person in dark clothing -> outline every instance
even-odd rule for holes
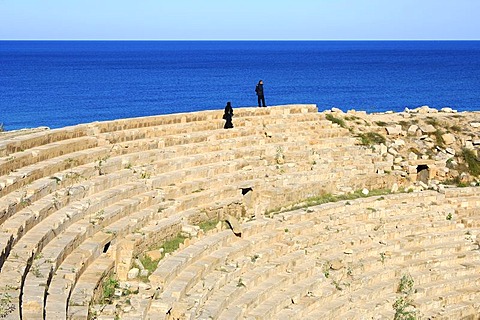
[[[227,102],[224,112],[223,119],[226,120],[224,127],[224,129],[234,128],[233,127],[232,119],[233,115],[233,109],[231,105],[231,102]]]
[[[263,104],[263,107],[267,107],[266,106],[264,95],[263,82],[261,79],[256,86],[255,90],[258,100],[258,107],[261,107]]]

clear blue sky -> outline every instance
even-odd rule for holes
[[[268,0],[243,0],[239,1],[223,0],[0,0],[0,39],[106,39],[213,40],[237,40],[241,39],[264,40],[310,39],[315,40],[410,39],[471,39],[480,40],[480,0]]]

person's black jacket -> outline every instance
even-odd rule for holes
[[[257,84],[255,90],[255,91],[257,95],[258,96],[262,96],[264,95],[263,88],[263,84]]]

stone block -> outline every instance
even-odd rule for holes
[[[127,277],[129,280],[134,279],[137,277],[138,277],[139,273],[140,273],[140,269],[136,268],[133,268],[128,271]]]
[[[68,315],[68,319],[75,320],[83,320],[88,319],[88,313],[89,309],[88,306],[69,306]]]
[[[426,124],[428,125],[424,125],[420,127],[420,129],[425,135],[425,133],[428,134],[436,132],[437,129],[432,125],[430,124]]]
[[[464,144],[464,147],[467,149],[474,149],[474,146],[472,141],[466,140]]]
[[[394,145],[397,147],[402,147],[406,145],[405,140],[401,139],[397,139],[394,141]]]
[[[455,110],[449,107],[443,107],[445,108],[441,108],[440,112],[447,113],[455,113],[458,111],[456,110]]]
[[[393,126],[385,127],[385,129],[387,133],[387,135],[399,135],[403,134],[403,131],[401,125],[397,125]]]
[[[447,134],[443,134],[442,137],[443,140],[446,145],[450,145],[454,143],[456,140],[455,135],[454,135],[450,133],[445,133]]]
[[[153,261],[161,259],[163,255],[163,247],[162,250],[154,250],[148,251],[144,254],[148,257]]]
[[[118,277],[119,281],[126,281],[128,278],[128,274],[133,261],[133,255],[135,248],[135,241],[128,239],[123,239],[118,243],[117,247],[115,267],[116,273]]]
[[[410,152],[408,156],[408,160],[413,161],[417,160],[418,158],[417,154],[416,154],[412,152]]]

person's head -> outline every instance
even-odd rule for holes
[[[229,102],[231,101],[227,102],[227,107],[231,107],[231,102]]]
[[[259,84],[263,84],[263,80],[259,80]]]

